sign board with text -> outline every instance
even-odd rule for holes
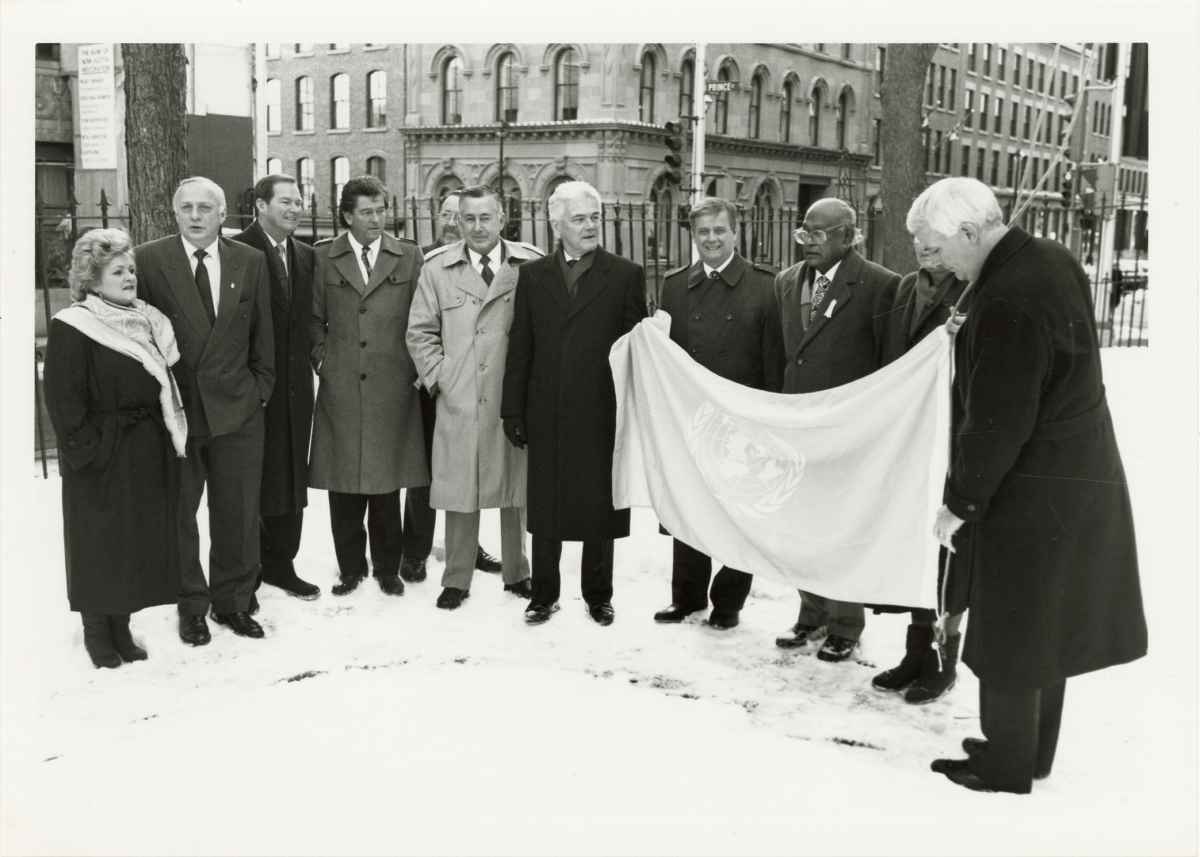
[[[89,44],[78,47],[78,79],[77,96],[80,142],[80,168],[85,169],[117,169],[117,144],[114,51],[113,44]]]

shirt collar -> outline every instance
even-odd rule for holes
[[[493,266],[503,261],[504,259],[503,241],[499,241],[488,253],[489,262],[489,266]],[[471,265],[476,268],[481,267],[483,255],[468,246],[465,245],[467,253],[467,258]]]
[[[735,253],[731,253],[729,257],[720,265],[714,268],[709,266],[707,263],[702,263],[706,278],[711,276],[713,272],[722,273],[731,263]]]
[[[840,264],[841,260],[837,261],[823,274],[814,267],[814,275],[813,282],[815,283],[817,277],[824,276],[831,284],[833,281]]]
[[[347,237],[356,255],[360,257],[364,246],[357,241],[352,232],[347,231]],[[369,245],[365,245],[371,253],[375,253],[378,249],[382,240],[382,235]]]
[[[180,235],[182,241],[186,252],[189,257],[194,257],[195,252],[199,249],[204,249],[208,257],[219,258],[219,238],[214,239],[212,243],[206,247],[201,248],[189,241],[184,236]]]
[[[562,253],[566,262],[577,261],[590,255],[596,251],[589,251],[581,256],[573,256],[566,251],[564,246]]]

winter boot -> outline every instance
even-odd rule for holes
[[[955,635],[947,638],[941,653],[940,665],[936,649],[928,652],[924,659],[920,673],[904,694],[905,702],[912,704],[924,704],[936,700],[953,687],[956,681],[956,667],[961,636]]]
[[[84,641],[85,647],[94,665],[98,668],[117,668],[123,662],[114,647],[111,630],[107,616],[101,614],[83,613],[82,620],[84,631]]]
[[[872,686],[879,691],[899,692],[909,686],[919,675],[925,656],[932,653],[933,630],[931,626],[923,624],[910,624],[907,629],[905,654],[900,664],[877,675],[872,681]]]
[[[112,634],[113,642],[116,650],[123,661],[128,662],[146,660],[148,656],[146,650],[137,645],[131,636],[129,624],[130,618],[128,614],[108,616]]]

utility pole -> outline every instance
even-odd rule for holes
[[[690,187],[690,205],[696,205],[704,195],[703,181],[705,162],[706,109],[708,101],[707,85],[708,81],[705,56],[706,43],[696,43],[693,80],[693,100],[691,114],[693,148]],[[691,263],[699,262],[699,253],[693,241]]]
[[[1116,251],[1116,232],[1118,199],[1117,192],[1122,151],[1125,104],[1125,88],[1126,68],[1129,58],[1129,51],[1123,50],[1124,44],[1112,43],[1118,53],[1116,65],[1116,76],[1112,85],[1112,122],[1109,152],[1109,159],[1114,179],[1109,190],[1111,195],[1108,201],[1110,216],[1104,218],[1102,225],[1102,238],[1099,256],[1101,263],[1099,269],[1100,277],[1111,276],[1113,265],[1118,262]]]

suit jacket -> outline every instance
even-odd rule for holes
[[[310,455],[309,483],[312,487],[353,494],[384,494],[401,488],[429,485],[430,474],[416,385],[418,377],[405,340],[410,308],[423,258],[415,243],[385,234],[369,280],[365,283],[347,232],[330,242],[314,246],[315,266],[311,322],[312,364],[319,376]]]
[[[888,363],[900,357],[935,329],[945,324],[956,302],[962,294],[967,283],[956,278],[951,271],[934,275],[924,269],[919,269],[904,276],[898,285],[885,331],[883,362]],[[918,311],[917,306],[917,284],[932,288],[932,300]],[[960,311],[966,312],[966,302]]]
[[[885,333],[899,279],[898,274],[864,259],[857,251],[850,249],[843,258],[813,321],[809,323],[813,279],[816,271],[805,262],[797,263],[776,276],[775,293],[780,305],[786,362],[783,393],[813,392],[845,384],[871,373],[883,365]]]
[[[181,237],[175,234],[139,245],[134,251],[138,275],[138,295],[172,319],[182,358],[173,370],[181,390],[189,425],[189,436],[217,436],[235,431],[271,397],[275,380],[274,349],[268,268],[264,254],[248,246],[220,237],[218,247],[222,279],[215,323],[209,323]]]
[[[735,253],[719,278],[719,288],[708,293],[703,305],[689,311],[693,289],[704,288],[705,273],[701,262],[669,272],[665,278],[659,307],[671,315],[670,336],[699,363],[720,376],[757,389],[780,392],[783,382],[784,354],[779,306],[773,291],[773,276],[767,269],[751,264]]]
[[[615,437],[616,399],[608,357],[612,344],[646,315],[644,270],[640,266],[599,248],[589,269],[579,277],[575,299],[569,299],[559,251],[520,265],[504,375],[501,417],[524,418],[528,442],[528,530],[538,536],[563,540],[586,540],[622,537],[629,534],[629,509],[614,510],[612,498],[612,461]]]
[[[312,299],[313,251],[310,246],[292,238],[287,242],[288,266],[285,270],[274,247],[257,220],[249,228],[235,236],[235,240],[261,251],[266,258],[270,283],[276,377],[274,391],[265,411],[265,440],[260,511],[265,515],[280,515],[304,508],[307,501],[307,460],[313,410],[313,376],[310,364],[310,330]]]

